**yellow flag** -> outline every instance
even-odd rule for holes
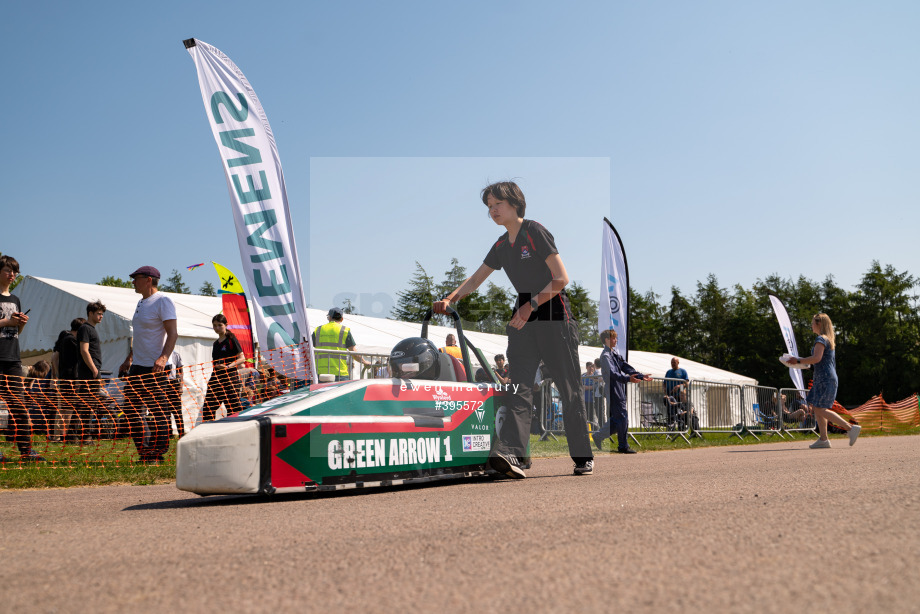
[[[215,262],[212,261],[220,280],[219,293],[223,294],[227,293],[232,294],[244,294],[244,288],[239,280],[231,271]]]

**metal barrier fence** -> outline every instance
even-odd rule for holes
[[[372,354],[361,352],[344,350],[328,349],[324,348],[320,353],[327,356],[336,355],[340,355],[346,358],[348,371],[348,379],[370,379],[389,378],[388,362],[389,354]],[[360,356],[371,364],[365,364],[356,360],[355,356]]]
[[[589,376],[585,375],[582,376],[582,387],[586,411],[587,421],[592,428],[588,428],[593,432],[600,428],[608,419],[607,396],[606,386],[602,374],[598,373]]]
[[[759,440],[762,435],[783,437],[792,432],[815,432],[814,416],[805,412],[804,391],[696,380],[685,381],[654,378],[637,384],[627,384],[627,406],[630,438],[637,443],[640,436],[663,435],[669,439],[680,437],[689,443],[689,437],[709,433],[729,433],[740,438],[747,432]],[[534,392],[535,422],[541,426],[535,432],[542,435],[540,439],[564,434],[562,411],[559,394],[551,380],[547,378]],[[595,432],[608,420],[607,392],[601,375],[582,377],[589,431]]]
[[[663,435],[669,439],[680,437],[689,443],[688,435],[697,431],[698,422],[694,405],[688,402],[693,384],[682,380],[657,378],[647,381],[643,381],[636,384],[627,384],[627,408],[629,423],[629,433],[632,439],[638,443],[637,436]]]
[[[742,391],[739,385],[699,380],[692,380],[690,394],[691,403],[695,410],[701,427],[695,431],[701,433],[729,433],[742,438],[741,434],[744,428],[743,414]]]
[[[360,367],[357,377],[359,379],[387,379],[391,377],[389,371],[388,363],[389,355],[377,354],[363,354],[363,357],[371,363],[368,365],[358,363]],[[353,359],[349,366],[353,365]]]
[[[372,354],[364,352],[354,352],[324,349],[323,354],[339,354],[346,355],[348,359],[349,379],[386,379],[391,377],[388,366],[389,354]],[[475,378],[478,371],[482,366],[478,361],[473,353],[474,352],[470,352],[471,367]],[[357,354],[361,356],[371,364],[364,364],[354,359]]]
[[[541,440],[564,433],[562,410],[558,392],[551,379],[547,378],[542,381],[540,385],[535,387],[533,391],[534,417],[533,421],[535,428],[531,429],[534,434],[541,434]]]
[[[636,384],[627,384],[628,436],[639,445],[638,436],[663,435],[669,439],[680,437],[689,443],[688,435],[694,432],[699,424],[693,405],[687,403],[690,385],[681,380],[654,379]],[[534,392],[534,412],[540,427],[541,439],[564,434],[562,410],[558,392],[551,379],[546,379]],[[596,432],[609,418],[608,395],[601,375],[582,376],[582,391],[584,395],[589,431]],[[683,392],[677,387],[684,384]],[[668,395],[669,388],[674,396]]]
[[[750,434],[756,439],[761,440],[757,433],[783,438],[781,418],[779,414],[779,391],[775,388],[760,386],[744,385],[742,389],[742,395],[744,406],[744,422],[745,432]]]
[[[564,434],[562,407],[558,390],[551,379],[547,378],[543,380],[539,386],[535,388],[533,393],[534,415],[534,423],[540,425],[532,430],[536,434],[540,434],[542,438]],[[587,421],[589,432],[596,432],[607,420],[606,396],[602,375],[594,375],[581,377],[582,393],[584,397]]]
[[[816,433],[817,427],[814,414],[806,411],[806,390],[787,388],[779,389],[781,403],[782,419],[782,428],[784,432],[789,433],[799,432],[808,433]]]

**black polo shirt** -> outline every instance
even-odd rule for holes
[[[230,363],[243,352],[241,345],[235,336],[227,335],[223,341],[217,340],[214,342],[212,350],[212,359],[216,365],[226,365]]]
[[[88,343],[88,350],[91,358],[97,370],[101,368],[102,363],[101,358],[101,345],[99,336],[94,326],[86,321],[77,332],[77,336],[76,340],[79,347],[82,343]],[[77,374],[80,379],[86,379],[92,376],[88,366],[85,363],[81,353],[77,365]]]
[[[552,281],[552,274],[545,261],[550,256],[558,253],[553,236],[545,227],[534,221],[525,219],[514,242],[510,242],[508,232],[504,233],[493,246],[483,261],[485,265],[496,270],[504,269],[518,295],[515,311],[523,304],[528,302]],[[550,301],[542,304],[529,320],[566,320],[571,318],[571,310],[564,290]]]

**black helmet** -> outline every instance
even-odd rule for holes
[[[437,380],[440,373],[440,365],[437,347],[429,340],[419,337],[413,337],[401,341],[390,351],[389,364],[390,377],[402,379],[414,379]]]

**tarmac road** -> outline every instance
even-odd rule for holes
[[[358,612],[425,611],[655,612],[669,610],[718,612],[865,611],[916,612],[920,596],[920,437],[865,437],[853,449],[837,438],[831,450],[809,450],[805,441],[599,457],[595,476],[572,477],[569,459],[539,459],[524,481],[480,479],[461,483],[338,494],[255,497],[197,497],[169,485],[84,488],[1,492],[0,612],[240,612],[335,611]]]

